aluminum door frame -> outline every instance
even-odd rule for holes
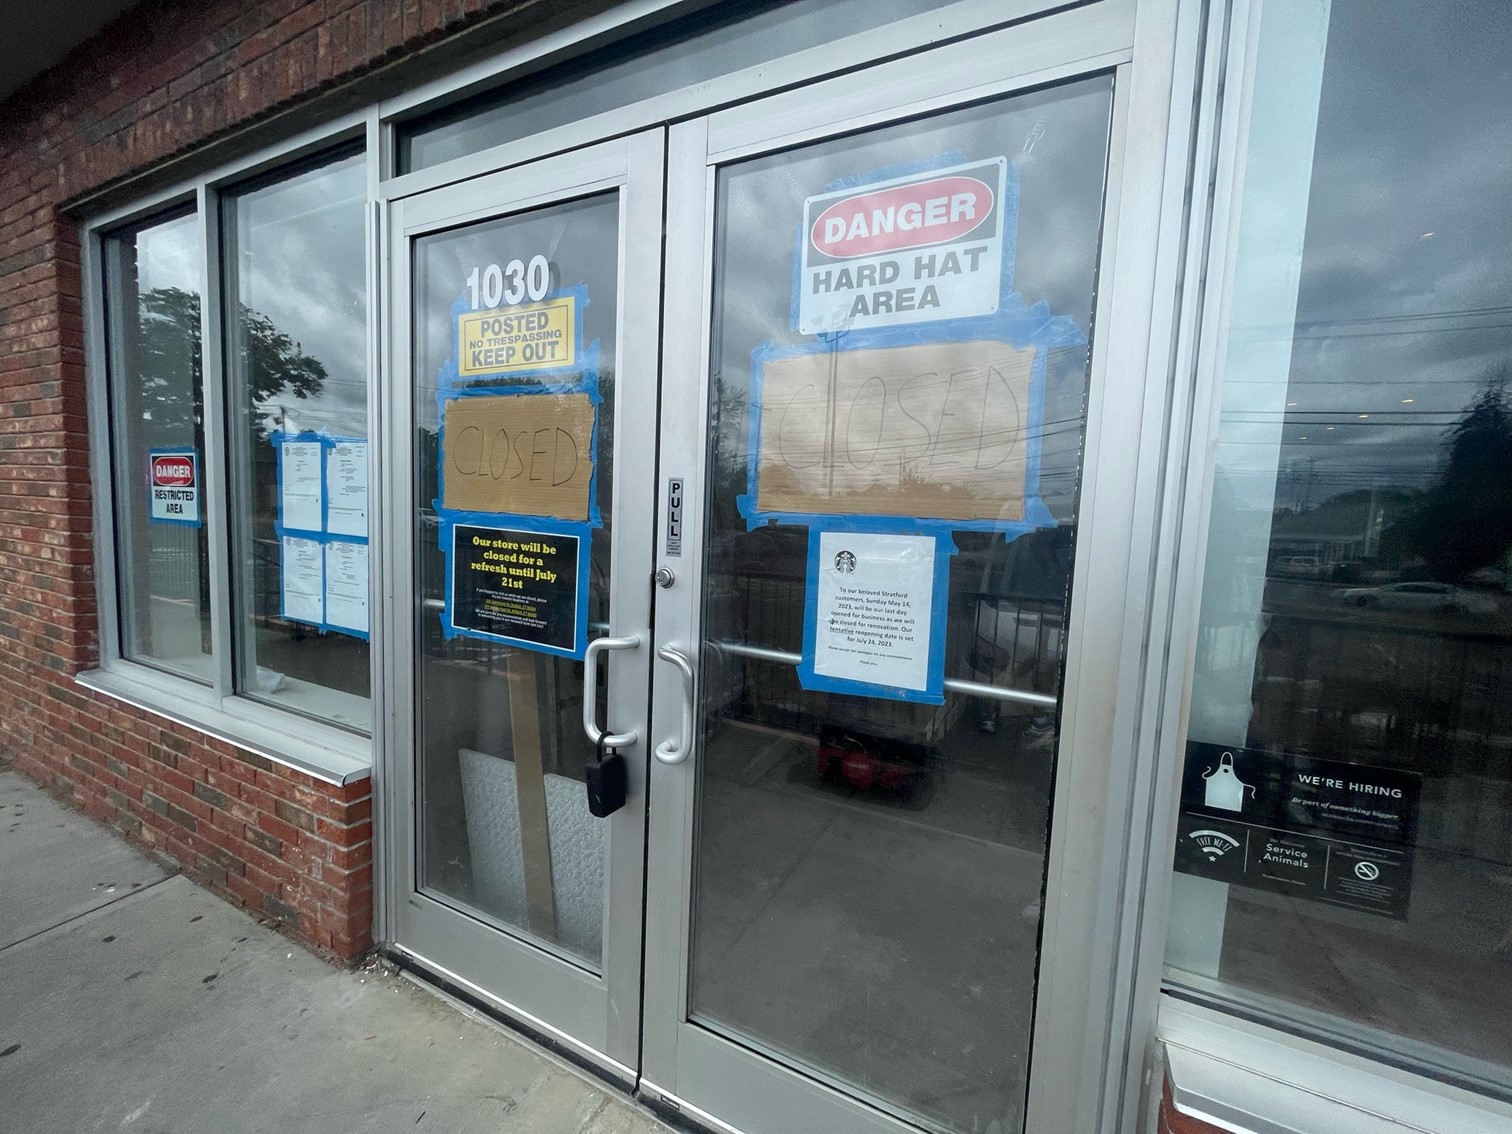
[[[602,975],[596,975],[543,946],[502,931],[420,891],[417,885],[416,699],[417,589],[413,540],[416,517],[412,350],[412,241],[419,236],[609,190],[619,190],[619,262],[615,400],[616,438],[655,437],[657,400],[665,130],[654,129],[389,202],[383,216],[385,248],[383,434],[388,453],[382,539],[391,565],[383,607],[390,631],[385,673],[391,705],[383,726],[385,786],[379,853],[385,857],[385,943],[406,960],[468,992],[526,1029],[554,1041],[624,1085],[633,1085],[639,1067],[648,707],[650,668],[650,573],[654,446],[615,444],[610,634],[644,636],[642,648],[608,653],[608,724],[613,732],[636,731],[636,743],[621,749],[629,765],[628,804],[608,820]]]
[[[1154,558],[1171,418],[1170,339],[1189,180],[1185,147],[1194,79],[1177,55],[1194,42],[1200,6],[1179,0],[1107,0],[675,125],[669,140],[666,322],[659,495],[675,477],[686,485],[679,581],[657,601],[656,645],[691,653],[701,640],[699,598],[703,590],[715,173],[720,164],[933,111],[1098,72],[1113,72],[1115,83],[1061,732],[1055,784],[1026,1124],[1036,1134],[1115,1130],[1132,1121],[1123,1071],[1128,1052],[1147,1045],[1154,1021],[1134,1016],[1132,968],[1138,952],[1136,893],[1124,885],[1129,858],[1149,820],[1136,809],[1148,797],[1139,760],[1140,694],[1147,668]],[[836,1134],[901,1134],[917,1127],[687,1021],[697,750],[681,765],[652,764],[653,825],[649,833],[644,1093],[717,1129],[752,1132],[819,1129]],[[665,666],[653,686],[653,736],[659,743],[679,736],[683,694]]]

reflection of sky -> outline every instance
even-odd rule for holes
[[[199,273],[200,246],[198,220],[192,214],[139,231],[135,239],[139,294],[161,289],[176,288],[198,294],[200,290]]]
[[[364,199],[366,190],[365,158],[359,154],[239,197],[236,204],[240,261],[237,267],[241,303],[264,316],[325,367],[328,375],[321,392],[312,398],[273,397],[258,408],[265,421],[288,430],[323,430],[337,435],[363,437],[367,434],[367,375]]]
[[[726,413],[744,401],[753,348],[767,339],[779,344],[807,341],[790,328],[794,265],[805,197],[824,192],[832,180],[955,152],[970,161],[1005,156],[1016,164],[1021,184],[1013,284],[1026,304],[1047,303],[1052,314],[1068,316],[1088,334],[1103,197],[1111,85],[1106,79],[1094,79],[933,118],[762,158],[737,166],[721,181],[718,280],[719,352],[716,356]],[[1049,352],[1041,492],[1056,515],[1069,518],[1079,465],[1086,372],[1085,347]],[[747,450],[742,413],[729,415],[718,449],[727,475],[742,476]]]
[[[1488,374],[1508,364],[1512,349],[1512,202],[1507,190],[1512,178],[1512,30],[1503,0],[1449,0],[1429,6],[1409,0],[1333,0],[1301,278],[1276,505],[1293,508],[1355,489],[1392,485],[1424,488],[1440,464],[1445,437]],[[1226,447],[1225,471],[1245,496],[1277,474],[1273,445],[1256,443],[1249,452]],[[1241,327],[1236,313],[1235,341],[1291,334],[1292,328]]]

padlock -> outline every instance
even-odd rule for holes
[[[608,750],[602,738],[597,745],[595,762],[586,767],[586,781],[588,808],[593,817],[606,818],[626,804],[628,776],[625,758],[616,751]]]

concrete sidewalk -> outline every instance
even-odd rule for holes
[[[61,1134],[125,1130],[137,1134],[193,1134],[382,1132],[648,1134],[668,1129],[632,1103],[526,1042],[461,1012],[375,963],[355,972],[336,969],[179,876],[173,876],[87,818],[63,808],[15,772],[0,771],[0,1133]]]

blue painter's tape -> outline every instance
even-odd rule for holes
[[[172,447],[149,448],[147,452],[148,460],[148,478],[149,496],[153,486],[152,465],[155,458],[163,456],[178,456],[191,458],[195,471],[196,518],[191,520],[152,516],[151,500],[148,501],[148,519],[150,523],[199,528],[203,522],[205,499],[203,488],[204,470],[198,451],[192,447],[179,446]]]
[[[500,643],[521,649],[580,660],[586,650],[593,529],[595,524],[507,514],[448,511],[441,513],[438,540],[445,559],[445,585],[444,608],[440,615],[444,639],[465,637]],[[574,642],[570,649],[561,649],[548,645],[458,626],[454,623],[453,535],[458,526],[471,526],[492,529],[510,529],[546,535],[572,536],[578,540]]]
[[[461,377],[456,351],[460,340],[460,318],[475,313],[464,290],[454,301],[449,310],[451,333],[450,353],[438,372],[438,386],[443,389],[453,388],[464,383],[483,381],[498,384],[533,381],[586,366],[583,356],[583,316],[590,303],[587,284],[577,284],[547,293],[539,302],[546,302],[564,297],[571,297],[575,300],[574,331],[574,350],[572,362],[526,370],[512,370],[506,373],[472,375],[465,378]],[[512,308],[504,307],[496,310],[507,312]]]
[[[946,641],[950,561],[958,551],[948,532],[935,529],[927,530],[915,522],[911,528],[890,523],[878,526],[868,518],[826,517],[821,525],[811,526],[808,535],[807,569],[802,658],[797,670],[801,686],[806,690],[866,697],[877,697],[936,705],[944,703],[944,657]],[[821,535],[827,532],[851,532],[867,534],[903,534],[927,536],[935,540],[927,665],[927,683],[924,689],[885,685],[823,675],[815,672],[818,608],[818,583],[822,565],[820,561]]]
[[[479,397],[559,395],[566,393],[587,394],[594,408],[594,423],[592,431],[590,454],[592,470],[588,492],[588,523],[595,528],[603,526],[599,500],[599,424],[602,396],[599,385],[599,366],[600,344],[595,338],[582,353],[580,375],[577,381],[519,385],[471,386],[459,389],[441,387],[437,392],[438,425],[437,430],[437,463],[438,482],[444,500],[445,468],[445,427],[447,403],[462,398]],[[435,511],[443,518],[452,514],[438,499],[434,503]],[[532,521],[556,519],[552,517],[531,517]]]

